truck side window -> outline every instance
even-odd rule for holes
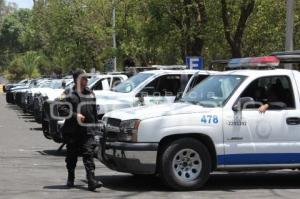
[[[209,76],[210,75],[198,75],[196,76],[195,76],[190,85],[187,91],[188,92],[191,90],[197,85]]]
[[[93,87],[92,90],[102,90],[103,89],[102,85],[102,81],[98,81]]]
[[[97,82],[93,87],[92,89],[95,90],[103,90],[104,86],[103,85],[108,82],[109,84],[111,79],[112,78],[104,78],[106,79],[102,79]]]
[[[113,79],[111,87],[112,88],[116,86],[122,82],[121,78],[119,77],[113,77]]]
[[[151,82],[146,86],[144,90],[143,90],[140,92],[144,94],[142,95],[155,96],[176,96],[177,94],[180,90],[181,86],[181,75],[164,75],[162,76],[157,78]]]
[[[265,104],[269,104],[270,107],[269,110],[274,110],[291,109],[295,108],[295,104],[293,91],[290,79],[286,76],[273,76],[267,77],[259,78],[252,82],[245,90],[240,97],[250,97],[254,99],[255,103],[251,104],[244,108],[251,109],[257,109],[260,105]]]

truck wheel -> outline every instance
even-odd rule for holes
[[[48,122],[44,121],[42,124],[43,133],[44,137],[48,139],[52,139],[49,133],[48,124]]]
[[[184,138],[175,141],[166,146],[162,152],[159,161],[159,174],[162,179],[166,185],[173,189],[178,190],[193,190],[201,188],[206,182],[210,174],[212,165],[211,160],[210,154],[206,146],[199,141],[195,139],[191,138]]]

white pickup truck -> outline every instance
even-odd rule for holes
[[[195,80],[191,83],[193,83],[201,81],[210,75],[217,73],[213,71],[185,70],[154,70],[150,71],[146,71],[139,73],[125,81],[120,84],[112,89],[112,91],[96,91],[95,93],[97,101],[96,102],[99,109],[98,114],[100,118],[106,113],[111,111],[116,110],[132,107],[152,105],[159,104],[169,103],[173,103],[177,96],[185,91],[187,85],[191,77],[195,74],[197,74],[197,78],[191,78]]]
[[[55,103],[55,99],[59,101],[60,100],[55,98],[59,98],[62,94],[64,90],[59,90],[61,91],[56,91],[52,92],[51,98],[46,97],[46,101],[41,103],[40,102],[40,107],[42,114],[41,113],[42,119],[42,125],[44,136],[49,139],[53,139],[56,142],[60,143],[61,141],[61,134],[60,130],[64,123],[64,119],[58,120],[54,119],[52,115],[51,116],[51,111],[56,112],[56,106],[52,106],[49,104],[53,104]],[[121,74],[92,74],[89,79],[88,83],[88,87],[95,92],[96,92],[100,90],[109,90],[116,85],[128,79],[129,78],[125,75]],[[72,88],[75,84],[71,84],[68,88]],[[50,107],[53,107],[54,110],[50,110]]]
[[[117,171],[135,174],[158,174],[165,183],[170,187],[177,190],[184,190],[197,189],[203,186],[209,178],[211,172],[218,170],[229,171],[238,171],[262,169],[264,170],[300,168],[300,72],[286,69],[270,69],[279,65],[279,60],[274,56],[230,60],[229,67],[243,69],[224,72],[210,76],[203,81],[176,103],[119,110],[105,114],[103,118],[104,124],[104,133],[101,141],[100,160],[110,168]],[[244,69],[250,67],[262,69]]]

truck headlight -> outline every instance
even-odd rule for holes
[[[120,125],[120,133],[118,137],[119,141],[128,142],[137,142],[138,129],[141,121],[139,120],[125,120],[127,121],[122,121]]]

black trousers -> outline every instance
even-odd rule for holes
[[[66,166],[69,171],[75,170],[78,158],[78,156],[82,155],[84,165],[87,173],[95,170],[94,156],[95,140],[94,136],[90,135],[82,135],[70,139],[68,143],[66,145],[67,149],[67,153],[65,161],[66,161]]]

